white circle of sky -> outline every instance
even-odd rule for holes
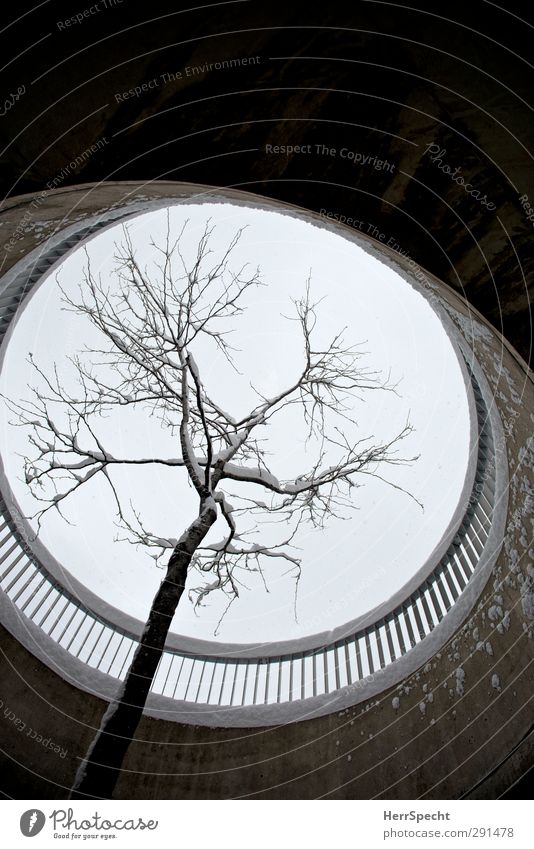
[[[424,512],[410,496],[373,477],[362,478],[341,518],[330,518],[322,530],[302,524],[290,553],[301,558],[302,569],[295,600],[295,574],[287,560],[263,558],[264,583],[259,573],[240,574],[240,594],[218,625],[229,600],[219,591],[210,594],[197,612],[184,592],[173,623],[174,632],[226,642],[280,641],[318,633],[342,625],[391,597],[426,561],[449,524],[464,484],[469,450],[469,414],[463,378],[447,334],[427,301],[392,269],[343,237],[289,215],[224,203],[188,203],[170,207],[171,229],[177,231],[188,218],[182,250],[191,259],[208,217],[215,226],[211,244],[216,256],[240,227],[247,226],[232,256],[232,267],[259,266],[265,287],[247,291],[244,313],[232,321],[237,373],[210,348],[199,346],[194,353],[206,388],[223,408],[236,417],[252,409],[258,401],[251,384],[269,398],[293,381],[302,365],[303,347],[298,324],[285,318],[295,313],[291,298],[302,297],[309,274],[313,300],[320,300],[316,340],[323,343],[344,328],[345,343],[362,345],[364,367],[378,370],[398,385],[397,392],[372,391],[351,400],[346,435],[350,440],[372,435],[375,441],[394,438],[409,417],[414,432],[399,446],[399,456],[419,458],[407,466],[379,468],[379,473],[424,504]],[[62,504],[69,525],[53,510],[45,516],[40,534],[42,542],[69,572],[110,604],[144,621],[164,572],[156,566],[150,551],[117,539],[116,512],[108,485],[100,474]],[[29,352],[46,373],[56,364],[65,386],[72,386],[72,369],[66,359],[96,337],[84,318],[62,309],[60,288],[53,273],[33,294],[14,329],[5,358],[0,387],[3,394],[15,401],[27,397],[26,386],[39,384],[27,359]],[[184,470],[156,465],[117,468],[111,473],[127,508],[130,500],[148,528],[159,535],[177,539],[198,511],[198,501]],[[113,414],[98,431],[116,457],[178,456],[178,438],[163,430],[158,420],[141,411]],[[271,471],[285,480],[309,470],[316,445],[307,443],[301,412],[291,409],[275,420],[267,435]],[[7,475],[22,509],[30,516],[37,505],[23,480],[21,454],[32,455],[27,429],[7,425],[14,417],[4,411],[2,450]],[[149,241],[165,239],[167,212],[160,210],[134,218],[128,225],[138,255],[149,267],[155,257]],[[87,246],[94,272],[112,283],[114,246],[123,234],[119,224],[94,238]],[[80,249],[64,260],[57,275],[61,287],[75,295],[87,257]],[[275,515],[275,524],[261,525],[248,542],[282,542],[288,529]],[[219,519],[207,538],[213,542],[224,537],[225,524]],[[247,496],[246,484],[225,482],[224,491]],[[197,587],[212,576],[191,574],[188,586]]]

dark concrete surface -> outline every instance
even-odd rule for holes
[[[373,228],[468,299],[506,339],[477,340],[475,347],[493,385],[509,441],[511,483],[507,541],[472,619],[424,673],[367,704],[337,715],[280,729],[221,731],[144,719],[116,792],[123,798],[219,798],[242,796],[296,798],[416,798],[494,798],[516,789],[532,764],[532,622],[529,617],[532,580],[526,561],[531,531],[526,513],[532,493],[527,441],[532,432],[532,388],[520,358],[531,360],[532,227],[519,199],[534,196],[529,132],[532,126],[532,6],[529,2],[443,4],[434,0],[413,0],[410,9],[382,3],[244,2],[185,11],[175,2],[123,3],[66,30],[57,25],[74,13],[73,4],[54,1],[40,5],[24,2],[5,13],[2,82],[6,95],[26,89],[0,119],[3,241],[17,236],[13,250],[1,256],[1,272],[61,224],[64,214],[82,217],[114,201],[116,181],[131,181],[133,193],[170,179],[241,188],[306,207],[356,218],[367,233]],[[63,798],[105,704],[63,682],[3,632],[1,646],[0,701],[1,793],[17,798]],[[424,153],[431,143],[446,151],[442,161],[463,174],[495,209],[468,195]],[[257,63],[187,75],[185,67],[260,56]],[[387,161],[391,169],[355,165],[340,153],[342,148]],[[64,759],[24,733],[29,727],[69,750]],[[267,153],[266,145],[309,145],[312,153]],[[122,101],[117,95],[155,79],[159,84]],[[456,691],[456,668],[465,670],[464,695]],[[449,302],[464,315],[467,308],[449,291]],[[44,202],[39,199],[48,183],[58,190]],[[88,183],[105,181],[97,199]],[[33,198],[37,204],[20,230]],[[500,690],[491,685],[498,673]]]
[[[524,362],[498,334],[452,290],[442,284],[440,296],[453,320],[465,333],[491,385],[506,434],[510,479],[508,518],[505,542],[489,581],[469,619],[426,666],[395,687],[366,702],[330,716],[284,726],[247,730],[198,727],[144,717],[130,748],[116,792],[117,798],[463,798],[497,798],[528,772],[534,757],[528,738],[532,723],[534,609],[532,552],[529,548],[533,488],[531,432],[534,389]],[[34,658],[5,631],[1,639],[0,746],[2,752],[1,793],[14,798],[65,798],[76,769],[105,707],[102,701],[69,685]],[[39,207],[39,229],[27,228],[11,259],[38,244],[62,222],[89,215],[136,196],[164,196],[173,192],[172,184],[142,185],[130,183],[73,188],[52,193]],[[32,203],[29,197],[13,200],[0,219],[15,230]],[[64,757],[44,744],[45,739],[67,751]],[[27,733],[30,727],[43,737],[42,743]]]
[[[125,1],[67,28],[63,22],[77,10],[71,3],[41,3],[17,5],[17,22],[3,32],[4,90],[15,93],[23,85],[25,91],[0,121],[0,147],[5,148],[0,175],[5,196],[99,180],[177,180],[239,187],[315,210],[323,209],[355,218],[385,234],[422,265],[459,290],[530,360],[532,344],[530,298],[532,255],[528,245],[533,230],[518,199],[526,193],[532,204],[534,189],[528,130],[532,129],[532,5],[524,0],[499,5],[481,0],[446,7],[437,0],[415,0],[409,5],[373,2],[231,2],[208,7],[155,0],[148,5]],[[456,170],[491,204],[491,210],[469,195],[424,153],[430,143],[445,151],[442,164]],[[343,148],[392,164],[393,171],[356,164],[340,154]],[[266,145],[311,145],[311,153],[266,153]],[[218,69],[205,66],[232,60],[240,63]],[[124,97],[124,92],[145,85],[139,96]],[[83,157],[90,146],[101,144],[95,152]]]

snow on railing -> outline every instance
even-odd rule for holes
[[[187,655],[173,650],[164,650],[153,684],[152,692],[190,703],[232,706],[291,702],[335,691],[366,678],[396,661],[427,636],[444,617],[464,590],[477,566],[488,537],[493,515],[495,483],[494,447],[487,409],[475,377],[471,374],[478,419],[478,459],[471,499],[462,523],[446,554],[418,588],[386,616],[363,630],[321,648],[268,658],[231,658]],[[24,543],[4,501],[0,497],[0,586],[16,607],[48,636],[73,656],[94,669],[118,679],[124,678],[137,644],[137,639],[89,610],[56,581],[34,557]],[[41,256],[30,272],[19,274],[0,296],[0,342],[22,299],[47,269],[76,244],[108,223],[105,218],[96,223],[82,228]]]

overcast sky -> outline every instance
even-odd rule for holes
[[[268,396],[287,385],[298,373],[302,360],[302,342],[297,325],[282,316],[291,314],[291,297],[301,297],[310,271],[313,299],[324,298],[319,309],[318,339],[325,341],[345,326],[346,343],[361,343],[368,354],[361,364],[400,379],[399,394],[372,391],[363,402],[354,399],[347,435],[353,440],[370,433],[385,441],[398,433],[408,416],[416,431],[402,445],[403,455],[421,454],[411,467],[385,468],[383,473],[424,503],[424,512],[406,495],[368,477],[354,493],[355,509],[348,512],[346,521],[332,519],[325,530],[302,529],[297,539],[303,566],[297,601],[298,623],[293,612],[294,581],[282,560],[263,563],[269,593],[255,574],[222,623],[218,638],[224,641],[282,640],[318,632],[349,621],[394,594],[423,564],[448,525],[463,485],[468,455],[468,411],[461,372],[441,323],[422,296],[387,266],[352,243],[321,228],[281,214],[226,204],[185,204],[171,208],[171,225],[178,230],[188,217],[186,252],[194,250],[208,217],[216,224],[213,249],[227,245],[238,227],[248,225],[232,258],[236,268],[246,262],[259,266],[266,286],[247,293],[245,314],[234,321],[239,376],[205,345],[195,352],[208,391],[234,416],[246,411],[257,403],[250,382]],[[105,481],[94,480],[72,498],[64,511],[74,526],[66,525],[54,512],[45,519],[40,539],[69,571],[108,602],[144,620],[163,574],[143,550],[115,541],[114,508]],[[67,384],[72,378],[64,356],[79,350],[91,334],[83,319],[61,310],[60,293],[53,275],[32,296],[12,335],[0,381],[0,391],[14,399],[24,397],[24,386],[35,379],[26,360],[29,351],[46,372],[55,361]],[[121,492],[140,510],[149,527],[165,536],[178,537],[195,514],[197,503],[183,470],[155,467],[117,471],[114,478]],[[124,456],[177,455],[177,441],[142,412],[117,418],[104,432],[112,450]],[[273,472],[285,478],[308,470],[313,446],[306,448],[301,418],[296,412],[286,415],[268,432]],[[5,426],[0,447],[10,482],[23,509],[30,514],[36,505],[21,478],[22,462],[17,453],[28,453],[26,431]],[[175,631],[210,640],[226,600],[213,593],[198,617],[184,594],[173,625]],[[154,257],[148,241],[165,236],[166,216],[160,211],[140,216],[130,227],[138,254],[149,265]],[[121,227],[114,227],[89,242],[93,270],[112,280],[114,242],[121,236]],[[86,257],[79,250],[63,262],[59,277],[62,286],[75,293]],[[275,539],[280,528],[258,531],[258,542]],[[216,525],[210,538],[220,539],[225,529]],[[238,492],[228,483],[226,492]]]

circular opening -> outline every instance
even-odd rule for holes
[[[205,392],[235,420],[243,420],[251,410],[292,386],[302,371],[306,349],[298,315],[309,286],[309,303],[314,305],[314,351],[327,351],[334,338],[348,360],[363,370],[357,390],[348,381],[323,419],[306,415],[298,398],[269,419],[241,465],[263,468],[261,483],[226,480],[220,488],[233,508],[239,533],[233,549],[266,551],[235,566],[233,586],[216,589],[214,572],[192,569],[172,626],[175,633],[224,643],[279,642],[327,631],[353,620],[395,595],[424,565],[450,525],[464,487],[470,448],[470,417],[463,373],[451,341],[429,303],[406,279],[355,241],[291,215],[226,203],[188,203],[140,215],[126,225],[142,273],[153,279],[164,273],[161,250],[168,234],[179,238],[184,267],[191,269],[207,226],[209,233],[207,267],[215,267],[240,229],[241,236],[230,252],[225,274],[251,278],[258,266],[262,285],[246,288],[238,302],[243,311],[220,321],[230,347],[225,353],[212,337],[199,338],[191,345]],[[61,503],[43,516],[38,538],[69,573],[113,607],[144,621],[170,551],[154,547],[158,538],[171,546],[198,512],[198,498],[183,467],[167,463],[181,457],[178,431],[152,409],[134,403],[110,407],[105,418],[91,418],[92,433],[82,428],[82,444],[98,451],[97,439],[115,459],[135,462],[111,464],[108,478],[99,472]],[[68,256],[28,298],[6,345],[0,390],[13,401],[28,404],[32,385],[42,399],[55,366],[60,386],[72,396],[77,390],[76,355],[109,387],[114,381],[103,354],[88,354],[84,349],[108,350],[86,316],[66,308],[65,297],[78,301],[87,287],[87,268],[112,294],[117,288],[117,245],[126,241],[122,225],[114,225]],[[332,492],[322,510],[289,515],[266,485],[268,473],[278,481],[296,480],[335,465],[359,444],[364,449],[391,444],[390,462],[369,465],[351,479],[355,486]],[[7,478],[23,513],[31,517],[41,506],[25,481],[23,457],[36,458],[30,427],[20,427],[16,415],[7,413],[1,449]],[[228,536],[228,523],[220,516],[204,543],[215,548]],[[59,426],[68,426],[68,411],[56,405]],[[223,291],[211,288],[204,299],[213,302]],[[141,525],[151,546],[138,544]],[[118,523],[115,490],[125,517]],[[173,274],[178,277],[182,261],[177,254]]]

